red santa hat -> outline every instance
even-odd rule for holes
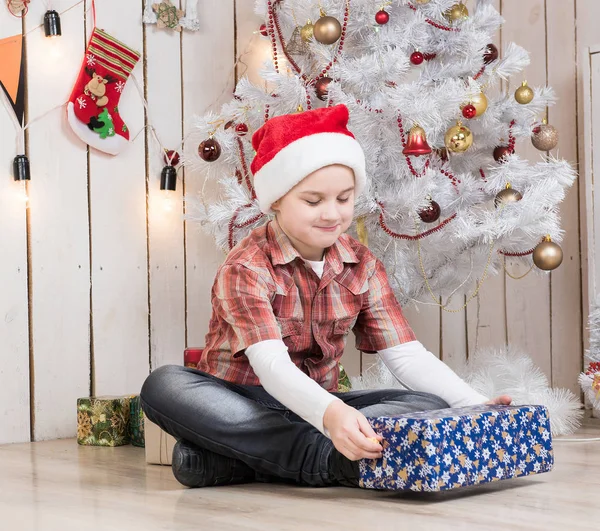
[[[323,167],[335,164],[345,165],[354,171],[355,179],[355,196],[360,195],[365,185],[366,179],[365,160],[363,150],[353,135],[347,128],[349,113],[345,104],[337,106],[275,117],[269,120],[253,134],[252,144],[256,154],[250,167],[254,176],[254,186],[261,211],[269,214],[271,205],[311,173]]]

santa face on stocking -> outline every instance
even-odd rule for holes
[[[67,106],[68,121],[77,136],[89,145],[104,152],[116,155],[129,143],[129,131],[120,114],[118,104],[126,82],[140,55],[98,28],[94,28],[81,70]]]

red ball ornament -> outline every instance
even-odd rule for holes
[[[322,101],[326,101],[328,97],[328,87],[332,80],[332,78],[328,77],[322,77],[316,82],[315,87],[315,91],[318,98]]]
[[[383,25],[389,22],[389,14],[383,9],[381,9],[381,10],[377,12],[375,16],[375,20],[378,24]]]
[[[165,150],[164,156],[164,160],[165,164],[169,165],[174,167],[178,165],[180,161],[180,157],[178,153],[173,150]]]
[[[411,55],[410,58],[410,62],[415,65],[419,65],[423,63],[424,59],[424,54],[418,51],[414,51]]]
[[[512,152],[511,148],[508,146],[498,146],[494,149],[493,154],[493,156],[496,162],[501,163],[505,162],[505,157],[511,154]]]
[[[236,134],[240,137],[244,137],[248,132],[248,126],[244,123],[240,123],[235,126],[235,130]]]
[[[463,107],[462,112],[463,116],[468,119],[471,119],[475,117],[477,113],[477,110],[475,106],[471,104],[468,104]]]
[[[487,45],[486,50],[483,56],[485,65],[489,64],[497,59],[499,55],[499,53],[497,47],[493,44],[491,43]]]
[[[262,23],[259,30],[261,34],[261,35],[266,37],[268,36],[268,32],[266,24]]]
[[[426,223],[432,223],[438,220],[441,213],[441,209],[438,203],[432,200],[428,206],[423,209],[419,212],[419,216],[422,221]]]
[[[221,151],[221,146],[214,138],[210,138],[205,140],[199,145],[198,152],[199,156],[204,160],[208,162],[212,162],[216,160],[220,157]]]

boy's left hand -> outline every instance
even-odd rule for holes
[[[487,402],[486,403],[486,404],[491,405],[509,405],[513,402],[512,401],[511,397],[508,395],[501,395]]]

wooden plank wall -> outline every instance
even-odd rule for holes
[[[177,191],[169,203],[158,189],[162,161],[160,149],[147,125],[154,124],[162,146],[175,149],[189,130],[192,116],[215,109],[230,98],[237,77],[246,74],[256,81],[269,44],[255,33],[261,21],[254,15],[251,0],[206,0],[200,3],[200,32],[176,34],[141,25],[142,2],[103,1],[97,3],[98,26],[143,54],[133,73],[150,105],[146,114],[133,79],[128,82],[119,107],[135,139],[127,150],[115,158],[87,148],[69,129],[63,108],[52,112],[31,126],[26,135],[26,150],[32,166],[29,207],[22,199],[23,188],[12,181],[11,163],[17,149],[10,116],[0,108],[0,250],[0,443],[70,437],[75,433],[75,401],[78,396],[137,393],[149,370],[168,363],[180,363],[184,346],[203,345],[210,314],[210,286],[223,255],[195,225],[183,223],[183,195],[199,192],[203,177],[181,169]],[[498,346],[510,341],[526,349],[556,385],[575,389],[582,358],[582,318],[579,191],[576,184],[562,207],[565,261],[557,272],[517,282],[503,275],[488,279],[478,297],[460,315],[442,313],[434,304],[406,311],[419,337],[430,350],[453,366],[459,366],[476,347]],[[494,0],[508,22],[495,40],[503,46],[512,39],[531,51],[532,63],[525,75],[532,84],[548,83],[555,87],[561,101],[548,115],[561,134],[559,154],[577,164],[577,140],[582,126],[576,112],[577,53],[582,46],[596,44],[593,22],[600,12],[595,0]],[[63,34],[60,39],[46,40],[40,27],[45,3],[31,2],[29,15],[22,21],[11,16],[0,5],[0,38],[26,31],[28,120],[68,100],[92,26],[89,0],[62,15]],[[350,350],[343,361],[351,375],[365,369],[373,360]],[[75,4],[77,0],[55,0],[52,5],[60,12]],[[519,147],[520,154],[535,158],[541,155],[528,147]],[[246,52],[236,69],[235,57]],[[510,80],[511,91],[520,80]]]

